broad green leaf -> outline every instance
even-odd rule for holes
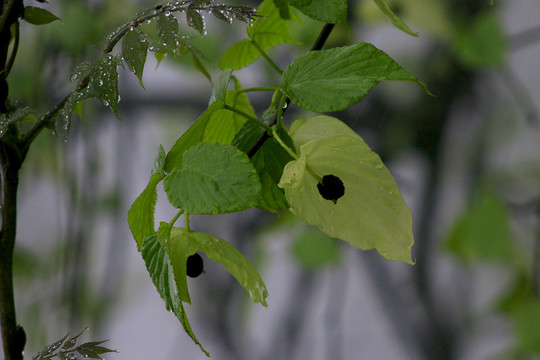
[[[447,249],[452,253],[465,261],[477,261],[482,260],[507,262],[512,259],[514,252],[508,213],[502,201],[492,192],[485,189],[480,189],[479,193],[472,205],[458,220],[454,226],[446,243]]]
[[[319,51],[313,51],[296,59],[284,72],[282,78],[282,90],[293,102],[307,110],[318,112],[328,112],[342,110],[358,102],[378,83],[385,80],[413,81],[428,91],[426,85],[413,75],[407,72],[384,52],[367,43],[361,43],[354,45]]]
[[[292,251],[295,258],[303,267],[309,270],[317,269],[327,265],[331,265],[337,263],[340,257],[339,248],[334,239],[317,230],[312,228],[308,228],[297,238],[293,244]]]
[[[190,128],[181,136],[167,155],[165,166],[166,172],[171,172],[174,168],[178,168],[182,166],[183,156],[184,152],[192,146],[201,142],[212,142],[226,144],[230,144],[233,140],[235,135],[247,119],[242,116],[224,108],[224,104],[222,100],[217,100],[208,107],[208,108]],[[233,90],[227,90],[225,97],[227,105],[235,108],[253,117],[257,117],[246,94]]]
[[[176,18],[173,13],[168,13],[168,15],[163,14],[159,15],[156,25],[159,38],[163,41],[163,45],[167,48],[176,51],[178,44],[178,38],[179,26],[178,22]]]
[[[410,35],[414,36],[418,36],[418,33],[413,32],[392,10],[387,0],[373,0],[379,8],[392,23],[395,27],[401,30]]]
[[[136,29],[128,32],[123,39],[122,46],[122,56],[128,67],[138,78],[141,86],[144,88],[142,76],[147,55],[148,46],[148,42],[144,33]]]
[[[201,143],[192,147],[184,153],[182,167],[170,173],[164,180],[164,188],[170,203],[174,206],[191,214],[214,214],[241,211],[256,206],[260,198],[261,185],[255,169],[246,154],[230,145],[211,143]]]
[[[180,237],[177,235],[176,228],[171,228],[168,223],[164,223],[159,228],[166,227],[167,237],[166,249],[172,265],[175,281],[180,299],[184,302],[191,304],[191,300],[189,294],[187,280],[187,268],[186,263],[188,257],[196,253],[197,249],[186,237]]]
[[[144,238],[154,233],[155,232],[154,223],[154,211],[157,198],[156,187],[163,177],[159,174],[156,173],[152,175],[148,184],[141,194],[136,199],[128,212],[128,222],[133,236],[137,243],[139,249],[141,248]]]
[[[189,6],[186,10],[186,18],[188,26],[192,27],[193,28],[198,31],[201,35],[205,35],[205,25],[203,17],[202,17],[198,11],[193,9]]]
[[[265,284],[256,270],[246,257],[233,246],[227,242],[219,238],[212,235],[195,231],[191,231],[181,228],[173,228],[171,234],[170,243],[169,247],[174,247],[178,246],[181,249],[189,249],[188,253],[194,250],[205,253],[210,260],[217,262],[223,265],[229,273],[235,277],[242,287],[246,289],[254,302],[267,306],[266,299],[268,293]],[[185,259],[180,259],[181,265],[183,265],[185,271]],[[176,259],[171,259],[173,263]]]
[[[453,42],[454,50],[459,60],[464,64],[474,69],[478,68],[482,69],[489,66],[501,66],[504,62],[506,46],[506,38],[499,20],[494,12],[487,12],[478,16],[471,22],[457,27]]]
[[[253,40],[265,51],[270,49],[279,44],[296,42],[290,35],[287,21],[280,17],[280,11],[275,5],[273,0],[265,0],[259,7],[257,11],[262,17],[258,18],[247,30],[249,38],[232,45],[223,55],[220,61],[221,70],[231,68],[235,71],[246,66],[258,59],[261,54],[253,44]]]
[[[225,101],[226,94],[228,85],[231,78],[232,73],[232,69],[228,69],[223,71],[213,87],[212,94],[209,103],[209,105],[213,104],[217,100]]]
[[[152,280],[158,292],[164,301],[167,309],[173,311],[182,324],[185,331],[207,356],[211,356],[203,347],[198,340],[192,330],[184,310],[182,302],[179,296],[175,281],[173,268],[167,253],[157,238],[155,233],[143,239],[141,252],[146,266]]]
[[[346,24],[347,20],[347,0],[287,0],[289,4],[295,7],[310,18],[323,22],[336,24],[339,23]]]
[[[348,242],[352,245],[364,250],[375,248],[385,259],[402,261],[412,264],[411,251],[413,240],[411,214],[392,176],[380,159],[358,135],[331,135],[327,137],[313,139],[302,144],[293,135],[293,140],[300,146],[298,159],[287,164],[283,172],[279,186],[285,189],[285,194],[293,212],[308,224],[315,225],[328,235]],[[345,194],[335,202],[324,199],[319,192],[317,185],[325,175],[336,175],[344,184]],[[313,126],[324,129],[320,122],[324,123],[328,134],[335,132],[334,127],[340,127],[338,119],[324,116],[305,121],[304,125],[296,130],[297,135],[306,126],[305,132],[311,132],[309,128]]]
[[[36,25],[42,25],[47,24],[56,20],[61,20],[56,16],[45,9],[29,6],[24,7],[24,19],[29,23]]]

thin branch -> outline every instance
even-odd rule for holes
[[[17,0],[9,0],[6,2],[4,2],[4,6],[3,8],[2,15],[0,18],[0,32],[2,32],[3,31],[5,26],[6,26],[7,20],[10,14],[14,4]]]
[[[273,69],[280,75],[284,74],[283,73],[283,72],[279,67],[266,53],[255,40],[251,40],[251,42],[255,47],[257,50],[264,58]]]
[[[10,72],[15,60],[18,49],[20,37],[20,28],[18,20],[15,24],[16,24],[15,29],[15,34],[13,46],[10,56],[7,63],[5,67],[6,68],[1,71],[0,72],[0,77],[4,79],[6,79]]]

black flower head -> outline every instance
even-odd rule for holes
[[[194,278],[199,276],[203,271],[204,273],[204,267],[203,260],[199,254],[195,253],[187,258],[186,267],[187,265],[187,276]]]
[[[345,190],[344,185],[341,179],[336,176],[330,174],[323,176],[322,181],[317,184],[318,191],[324,199],[333,201],[335,205],[338,199],[344,195]]]

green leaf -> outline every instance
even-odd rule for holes
[[[165,161],[165,157],[166,157],[164,149],[162,145],[160,145],[158,151],[158,152],[154,161],[154,166],[152,170],[151,175],[155,174],[159,174],[163,176],[164,177],[165,176],[164,169]]]
[[[201,35],[205,35],[205,25],[203,17],[201,16],[199,12],[195,10],[190,7],[189,6],[186,10],[186,18],[188,26],[192,27],[193,28],[198,31]]]
[[[514,305],[510,312],[516,331],[520,349],[540,354],[540,301],[537,297],[529,296],[528,297],[515,304]]]
[[[70,94],[66,102],[63,106],[59,111],[55,117],[55,128],[54,130],[56,135],[64,140],[66,140],[70,130],[71,120],[72,115],[78,104],[80,104],[79,100],[80,96],[78,92],[74,91],[74,92]]]
[[[45,9],[29,6],[24,7],[24,19],[29,23],[36,25],[42,25],[50,23],[56,20],[61,20],[56,16]]]
[[[274,0],[274,4],[279,10],[280,17],[285,20],[289,20],[291,17],[291,12],[287,2],[287,0]]]
[[[246,154],[230,145],[210,143],[201,143],[192,147],[184,153],[182,167],[170,173],[164,180],[164,188],[170,202],[174,206],[191,214],[214,214],[241,211],[256,206],[260,198],[261,186],[255,169]]]
[[[184,152],[192,146],[201,142],[212,142],[224,144],[230,144],[234,138],[235,135],[247,119],[242,116],[224,108],[224,104],[222,100],[218,100],[209,106],[197,121],[181,136],[167,155],[165,166],[165,171],[170,172],[174,169],[182,166],[183,156]],[[246,94],[233,90],[227,90],[225,98],[227,104],[251,116],[256,117],[255,113]]]
[[[178,48],[178,38],[179,26],[178,22],[176,18],[172,13],[168,13],[168,15],[163,14],[159,15],[157,21],[156,25],[159,38],[162,40],[165,47],[174,51]]]
[[[220,65],[221,69],[229,69],[238,70],[250,64],[259,58],[261,54],[253,44],[253,40],[265,51],[270,49],[279,44],[296,42],[290,35],[287,21],[280,17],[280,11],[275,5],[273,0],[265,0],[259,7],[257,11],[262,17],[258,18],[247,30],[249,38],[232,45],[223,55],[220,61]]]
[[[471,22],[458,27],[454,39],[454,51],[461,62],[468,67],[475,69],[479,68],[481,69],[491,66],[500,66],[504,63],[506,47],[506,37],[495,12],[489,11],[478,16]]]
[[[232,69],[228,69],[223,71],[213,87],[212,94],[209,103],[209,105],[213,104],[216,100],[220,100],[225,101],[225,97],[227,90],[228,85],[232,74]]]
[[[342,110],[360,101],[375,85],[384,80],[398,80],[415,82],[429,92],[426,85],[401,67],[384,52],[367,43],[363,43],[320,51],[313,51],[296,59],[284,72],[282,78],[282,90],[291,101],[307,110],[318,112],[328,112]]]
[[[483,260],[508,262],[514,254],[509,218],[507,210],[502,202],[492,191],[482,188],[471,206],[458,220],[453,227],[446,243],[447,249],[452,253],[467,262]]]
[[[392,10],[387,0],[373,0],[379,8],[391,22],[395,27],[401,30],[410,35],[417,37],[418,33],[413,32]]]
[[[144,33],[136,29],[128,32],[123,39],[122,46],[122,56],[128,67],[138,78],[141,86],[144,88],[142,76],[147,55],[148,46],[148,42]]]
[[[266,299],[268,293],[265,284],[256,270],[246,257],[242,254],[233,246],[227,242],[219,238],[212,235],[195,231],[191,231],[181,228],[173,228],[171,234],[170,243],[169,247],[176,248],[173,252],[180,255],[178,260],[180,266],[183,266],[185,271],[187,256],[180,254],[183,249],[189,249],[188,253],[194,250],[205,253],[210,260],[217,262],[223,265],[229,273],[235,277],[242,287],[246,289],[254,302],[267,306]],[[174,265],[175,259],[171,258]]]
[[[189,294],[187,280],[187,267],[186,263],[188,257],[196,253],[197,250],[195,246],[184,237],[173,236],[173,230],[177,230],[167,223],[163,223],[160,227],[163,231],[167,231],[167,236],[166,249],[172,265],[175,281],[180,299],[184,302],[191,304],[191,300]]]
[[[18,121],[23,121],[27,119],[35,118],[34,114],[35,110],[29,107],[21,107],[16,109],[12,112],[7,115],[5,114],[0,114],[0,137],[4,136],[10,124],[14,123]]]
[[[172,310],[180,321],[185,331],[207,356],[211,356],[203,347],[198,340],[192,330],[184,310],[182,302],[179,297],[175,281],[173,268],[167,253],[157,238],[155,233],[144,239],[141,251],[146,266],[152,280],[158,292],[164,301],[168,310]]]
[[[295,258],[303,267],[309,270],[315,270],[327,265],[336,264],[340,259],[339,248],[334,239],[317,230],[312,228],[308,228],[297,238],[293,244],[292,251]]]
[[[128,223],[133,236],[137,243],[139,249],[141,248],[144,238],[154,233],[155,232],[154,225],[154,214],[157,197],[156,186],[163,178],[160,174],[156,173],[151,176],[148,184],[141,194],[137,198],[132,205],[128,212]]]
[[[346,24],[347,20],[347,0],[287,0],[289,4],[295,7],[310,18],[323,22],[336,24],[339,23]]]
[[[411,249],[413,244],[412,221],[410,212],[392,176],[380,159],[358,135],[330,135],[342,131],[334,129],[343,127],[340,120],[326,116],[319,116],[308,120],[296,130],[293,139],[299,148],[300,153],[298,159],[287,164],[283,172],[279,186],[285,189],[285,194],[293,212],[308,224],[315,225],[329,236],[341,239],[356,247],[365,250],[375,248],[385,259],[402,261],[412,264]],[[318,184],[325,175],[335,175],[344,183],[345,194],[335,203],[322,197],[318,190]],[[310,133],[313,126],[321,130],[326,129],[327,137],[318,136],[312,140],[302,135],[303,131]]]
[[[78,93],[79,95],[77,100],[79,101],[95,97],[99,99],[105,106],[109,106],[118,118],[117,108],[117,104],[119,100],[118,85],[118,79],[117,66],[121,64],[121,60],[117,57],[110,54],[103,54],[98,59],[90,74],[90,80],[88,85]]]

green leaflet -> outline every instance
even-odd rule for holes
[[[186,10],[186,20],[188,25],[198,31],[201,35],[205,35],[205,25],[204,20],[202,16],[199,12],[200,11],[195,10],[190,7],[189,6]]]
[[[203,142],[192,147],[184,153],[182,167],[171,172],[164,180],[164,188],[170,203],[174,206],[191,214],[213,214],[233,212],[245,210],[256,206],[260,199],[261,185],[255,169],[246,154],[230,145]]]
[[[130,229],[139,249],[141,248],[144,238],[155,232],[154,225],[154,211],[157,198],[156,187],[159,182],[164,178],[160,173],[153,173],[147,186],[134,202],[128,212],[128,222]]]
[[[219,238],[209,234],[188,230],[181,228],[172,228],[168,249],[174,267],[177,260],[179,267],[183,267],[183,275],[185,281],[185,275],[186,261],[187,257],[197,251],[205,253],[210,260],[217,262],[223,265],[229,273],[235,277],[242,287],[246,289],[254,302],[267,306],[266,299],[268,293],[265,284],[256,270],[246,257],[239,252],[236,248],[227,242]],[[188,253],[181,253],[186,249]],[[174,257],[179,255],[178,259]]]
[[[56,20],[61,20],[56,16],[45,9],[29,6],[24,7],[24,19],[29,23],[36,25],[44,25],[52,22]]]
[[[290,35],[287,21],[280,17],[280,11],[275,5],[273,0],[265,0],[259,7],[257,12],[263,16],[255,21],[252,26],[248,27],[247,31],[249,39],[243,40],[233,45],[225,51],[220,61],[220,69],[226,69],[231,68],[236,71],[246,66],[258,59],[261,54],[253,44],[254,40],[265,52],[278,44],[295,42]]]
[[[359,44],[320,51],[313,51],[296,59],[284,72],[282,78],[282,91],[296,104],[307,110],[318,112],[324,112],[339,111],[351,106],[359,101],[378,83],[385,80],[398,80],[415,82],[429,92],[426,85],[413,75],[407,72],[384,52],[367,43]]]
[[[234,138],[235,135],[245,122],[246,118],[238,114],[224,108],[224,101],[218,100],[211,104],[199,118],[177,141],[167,155],[164,168],[167,173],[182,166],[183,154],[192,146],[201,142],[212,142],[226,144],[230,144]],[[251,116],[256,117],[255,113],[246,94],[233,90],[227,90],[225,97],[227,105],[235,108]]]
[[[175,282],[174,270],[169,257],[167,253],[157,238],[155,233],[143,239],[141,252],[146,266],[152,280],[158,292],[164,301],[168,310],[172,310],[181,323],[185,331],[207,356],[211,356],[203,347],[198,340],[192,330],[184,310],[182,302],[178,294],[178,289]]]
[[[310,18],[323,22],[335,24],[339,23],[346,24],[347,20],[347,0],[287,0],[289,4],[295,7]]]
[[[163,41],[162,45],[171,50],[175,53],[178,46],[178,37],[179,25],[177,20],[174,14],[170,13],[167,15],[163,14],[159,15],[156,23],[156,27],[159,38]]]
[[[231,78],[232,73],[232,69],[224,70],[218,79],[214,84],[211,97],[209,101],[209,105],[213,104],[216,100],[226,101],[225,97],[226,95],[228,85]]]
[[[419,34],[412,31],[392,10],[387,0],[373,0],[379,8],[391,22],[395,27],[403,31],[408,34],[416,37]]]
[[[140,85],[144,88],[142,76],[147,55],[148,46],[148,42],[144,33],[136,29],[135,29],[128,32],[122,41],[122,56],[131,72],[135,74],[139,80]]]
[[[501,261],[506,262],[512,259],[515,254],[514,249],[514,244],[512,240],[508,213],[501,200],[492,192],[482,188],[473,203],[463,214],[454,225],[446,244],[447,249],[456,256],[467,262],[480,260],[489,261]]]
[[[293,212],[300,218],[309,224],[316,225],[326,234],[346,241],[354,246],[364,250],[375,248],[385,259],[402,261],[412,264],[411,251],[413,240],[411,214],[392,176],[377,155],[370,150],[361,137],[355,134],[345,135],[332,135],[342,132],[342,121],[325,115],[308,120],[296,130],[293,139],[300,152],[298,159],[287,164],[283,172],[279,186],[285,189],[285,194]],[[345,194],[335,203],[325,199],[320,195],[317,186],[323,176],[331,174],[339,177],[344,184]],[[303,132],[310,133],[312,125],[320,130],[326,127],[328,137],[319,137],[313,140],[301,136]]]
[[[109,54],[104,54],[99,57],[90,73],[90,80],[87,86],[79,92],[77,100],[80,101],[92,98],[98,98],[105,106],[109,106],[118,118],[117,108],[117,104],[119,100],[118,85],[118,79],[117,66],[121,64],[121,60],[116,56]]]

